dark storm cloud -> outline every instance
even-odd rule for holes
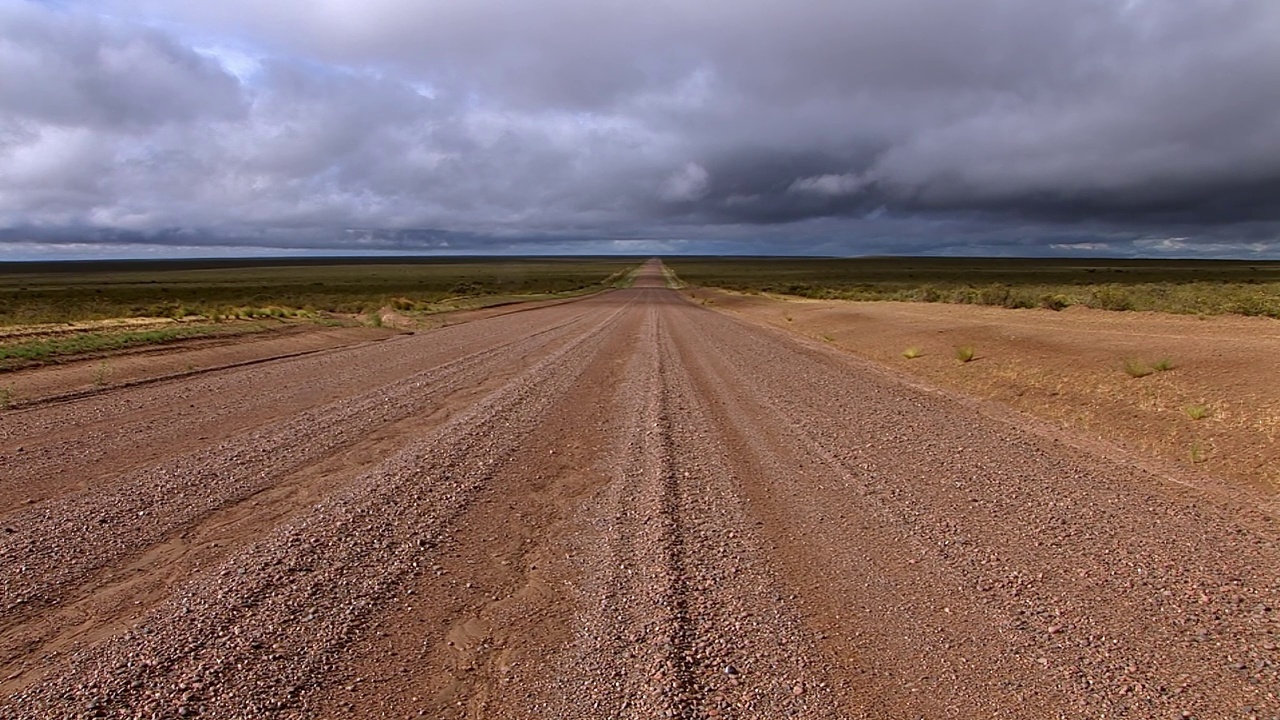
[[[174,227],[191,243],[333,248],[554,247],[579,241],[636,245],[870,252],[1000,252],[1182,252],[1233,247],[1241,254],[1280,252],[1280,5],[1270,0],[1064,0],[1057,2],[870,0],[853,3],[705,0],[695,3],[467,0],[193,1],[117,0],[52,10],[18,0],[0,0],[0,174],[0,224],[7,238],[120,232],[113,242],[177,243]]]

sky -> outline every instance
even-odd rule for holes
[[[0,0],[0,259],[313,254],[505,254],[1052,255],[1280,258],[1280,2],[1273,0],[286,0]]]

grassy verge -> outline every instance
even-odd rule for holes
[[[168,343],[179,340],[206,337],[242,335],[267,330],[265,326],[258,324],[217,325],[185,324],[169,328],[132,331],[86,332],[48,338],[26,339],[0,344],[0,369],[35,362],[44,362],[64,357]]]
[[[772,293],[822,299],[940,302],[1060,310],[1074,305],[1111,310],[1146,310],[1185,314],[1235,314],[1280,317],[1280,262],[1208,261],[898,258],[833,259],[677,258],[666,261],[685,283],[752,293]]]

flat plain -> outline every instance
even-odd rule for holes
[[[1265,491],[1203,466],[1184,467],[1085,425],[1074,427],[989,393],[1004,381],[953,379],[959,371],[989,372],[1031,340],[1006,335],[1010,316],[1047,334],[1093,312],[956,307],[997,317],[930,315],[945,305],[817,304],[667,285],[675,278],[651,260],[629,287],[567,301],[483,310],[456,323],[404,335],[370,327],[340,343],[218,364],[202,372],[153,375],[70,394],[46,389],[0,415],[0,717],[664,717],[813,718],[1280,717],[1280,528]],[[1229,318],[1217,339],[1256,334],[1261,358],[1275,342],[1270,318]],[[1173,381],[1198,371],[1193,344],[1173,345],[1170,369],[1116,382]],[[1143,363],[1157,364],[1162,350],[1146,314],[1117,314],[1138,323]],[[1190,398],[1220,413],[1186,423],[1225,422],[1235,407],[1224,399]],[[953,343],[975,345],[970,363],[953,358]],[[904,340],[921,344],[920,357],[901,358]]]

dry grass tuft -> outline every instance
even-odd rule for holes
[[[1125,373],[1134,378],[1138,378],[1145,377],[1152,374],[1154,370],[1143,362],[1136,359],[1130,358],[1125,360],[1123,368]]]
[[[1206,405],[1190,405],[1184,408],[1184,411],[1187,416],[1193,420],[1199,420],[1211,415],[1212,409]]]

